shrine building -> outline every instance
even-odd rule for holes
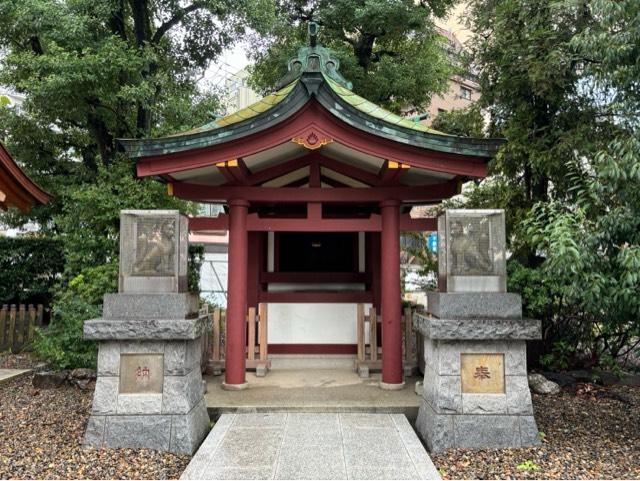
[[[316,43],[314,32],[309,43],[288,64],[288,74],[280,81],[279,90],[248,107],[193,130],[158,139],[120,141],[129,156],[136,158],[138,176],[163,178],[171,195],[190,201],[225,204],[225,213],[215,217],[192,217],[188,228],[195,232],[228,231],[228,292],[225,344],[225,387],[235,389],[246,387],[246,318],[248,309],[267,304],[269,353],[353,354],[356,349],[356,310],[358,305],[374,306],[381,315],[382,388],[393,389],[403,385],[401,316],[400,235],[402,231],[435,231],[437,219],[411,218],[410,211],[415,205],[434,205],[459,193],[463,182],[483,177],[500,141],[446,135],[388,111],[351,92],[351,84],[339,74],[339,62],[329,50]]]

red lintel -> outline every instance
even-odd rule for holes
[[[367,219],[302,219],[280,218],[261,218],[254,214],[249,214],[247,218],[247,231],[280,231],[303,232],[379,232],[383,229],[379,215],[373,215]],[[189,218],[189,230],[197,232],[215,232],[228,230],[228,217],[225,213],[215,217],[195,217]],[[437,220],[433,218],[412,218],[407,214],[402,214],[400,218],[400,231],[437,231]]]
[[[396,186],[392,187],[364,188],[284,188],[241,186],[210,186],[180,182],[174,182],[173,187],[174,195],[183,199],[204,202],[225,202],[230,199],[243,199],[249,202],[258,203],[265,202],[290,203],[311,202],[344,203],[379,202],[385,200],[392,199],[407,203],[416,203],[437,202],[457,194],[458,190],[458,181],[449,181],[441,183],[417,187]]]

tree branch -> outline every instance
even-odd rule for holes
[[[165,34],[172,28],[181,22],[188,14],[200,9],[207,7],[204,1],[194,1],[192,4],[180,10],[171,18],[162,24],[160,26],[156,31],[151,39],[151,43],[156,44],[160,41]]]

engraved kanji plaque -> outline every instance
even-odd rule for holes
[[[163,373],[164,369],[163,354],[122,354],[120,360],[120,381],[119,390],[120,394],[136,394],[159,393],[163,393]]]
[[[504,365],[504,354],[490,353],[463,353],[460,360],[461,364],[461,381],[462,393],[476,393],[499,394],[505,393]]]

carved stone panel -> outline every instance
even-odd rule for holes
[[[474,354],[468,353],[463,353],[460,358],[461,372],[461,387],[462,393],[474,393],[505,394],[505,389],[504,354],[490,353]]]
[[[120,361],[120,375],[119,394],[132,394],[163,393],[164,358],[163,354],[122,354]]]

